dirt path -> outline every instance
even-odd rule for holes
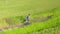
[[[43,22],[48,20],[54,16],[52,15],[49,16],[40,18],[36,18],[30,22]]]
[[[30,21],[32,22],[41,22],[46,21],[51,18],[53,17],[51,16],[47,16],[47,17],[39,19],[36,19]],[[21,28],[30,24],[32,23],[23,23],[15,27],[13,26],[11,26],[11,29],[13,29],[17,27],[17,28]],[[4,30],[3,29],[9,30],[8,29],[10,28],[8,27],[4,27],[6,28],[0,29],[0,32]]]
[[[39,22],[43,22],[48,20],[52,18],[53,15],[49,15],[51,16],[48,16],[44,18],[40,19],[36,19],[30,21],[34,23]],[[23,24],[16,27],[20,28],[26,26],[32,23],[23,23]]]

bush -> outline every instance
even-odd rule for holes
[[[26,20],[24,16],[20,16],[20,20],[23,24]]]

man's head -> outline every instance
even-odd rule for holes
[[[31,15],[29,14],[28,14],[29,16]]]

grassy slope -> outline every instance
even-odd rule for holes
[[[50,10],[54,8],[59,7],[60,6],[60,0],[37,0],[37,1],[36,0],[6,0],[6,1],[5,0],[0,0],[1,3],[0,3],[0,15],[1,17],[0,17],[0,24],[3,24],[3,25],[0,26],[6,25],[5,21],[3,21],[3,19],[1,19],[1,18],[10,17],[10,16],[18,16],[18,15],[22,15],[25,16],[26,14],[31,13],[33,19],[36,15],[38,13],[38,16],[42,15],[41,16],[45,14],[46,15],[46,14],[49,14],[48,10],[47,12],[42,12],[42,14],[40,13],[40,11],[44,11],[49,9]],[[48,26],[46,25],[46,23],[35,23],[35,24],[30,25],[30,27],[27,26],[27,27],[24,28],[21,28],[21,29],[16,29],[16,30],[14,30],[13,31],[11,30],[11,31],[3,32],[3,34],[7,34],[7,33],[13,34],[13,33],[16,34],[16,33],[19,33],[19,34],[21,33],[21,34],[24,34],[24,32],[28,33],[28,32],[37,31],[39,29],[41,29],[39,28],[41,26],[41,28],[46,28],[44,26],[46,25],[48,29]],[[56,21],[55,19],[57,19],[57,17],[53,19],[51,19],[51,20],[47,21],[47,24],[49,24],[48,22],[53,22],[53,23],[50,23],[50,25],[53,24],[53,27],[55,25],[54,23],[56,23],[54,21]],[[36,30],[36,29],[34,29],[34,28],[38,27],[38,29]],[[33,28],[31,31],[30,27]],[[56,15],[58,14],[59,15],[59,12],[58,13],[56,12],[57,14]],[[36,27],[33,26],[37,25]],[[37,24],[39,24],[38,26]],[[25,31],[25,29],[27,30]],[[47,13],[45,14],[45,13]],[[33,15],[33,14],[35,14]],[[18,30],[16,31],[16,30]],[[59,11],[59,10],[58,10]],[[39,13],[38,12],[39,12]],[[59,18],[59,17],[58,17]],[[59,22],[59,21],[58,21]],[[3,23],[4,23],[4,24]],[[45,24],[45,25],[44,25]],[[34,28],[33,27],[34,27]],[[30,30],[29,30],[30,29]],[[22,30],[22,31],[21,31]]]
[[[37,23],[33,23],[28,26],[27,26],[23,28],[12,29],[12,30],[3,31],[2,34],[9,34],[7,33],[12,34],[29,34],[33,32],[35,32],[39,30],[48,29],[46,28],[50,28],[54,27],[52,28],[60,26],[60,15],[59,17],[60,11],[59,13],[60,9],[60,8],[55,9],[51,10],[48,12],[43,13],[44,15],[47,14],[53,13],[54,16],[50,19],[46,21],[39,23],[41,22]]]
[[[54,7],[59,7],[60,5],[60,0],[36,0],[38,1],[34,0],[0,0],[0,16],[2,17],[15,16],[22,15],[26,15],[27,13],[31,13],[31,14],[42,11],[49,9],[56,8]]]
[[[51,10],[52,9],[60,6],[60,0],[0,0],[0,24],[4,24],[2,25],[0,25],[0,26],[7,25],[5,21],[3,20],[6,16],[8,18],[11,16],[18,16],[23,15],[24,16],[28,14],[29,13],[32,15],[38,13],[39,12],[41,12],[47,10]],[[32,18],[34,16],[30,17]],[[3,19],[1,19],[2,17]]]

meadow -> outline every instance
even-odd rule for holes
[[[49,34],[51,34],[49,33],[54,34],[59,34],[60,34],[60,33],[59,33],[60,31],[59,27],[60,29],[60,0],[0,0],[0,31],[2,28],[2,32],[1,30],[0,34],[36,34],[36,32],[39,32],[37,34],[46,34],[44,33]],[[21,24],[22,20],[24,19],[27,14],[31,14],[30,19],[31,17],[31,21],[29,22],[32,22],[28,25],[21,28],[22,27],[16,27],[17,25]],[[16,28],[10,28],[6,29],[5,27],[7,27],[12,26],[13,24]],[[9,22],[5,21],[8,19],[9,19]],[[56,32],[55,30],[59,31],[58,32],[57,33],[54,33]],[[45,31],[45,32],[40,33],[42,32],[40,31]],[[47,33],[46,30],[46,28],[47,29]],[[56,28],[57,27],[59,28]],[[4,28],[5,28],[5,29],[4,30]],[[50,29],[49,30],[49,28],[50,28]],[[53,31],[53,32],[52,32],[52,31]]]
[[[37,22],[31,21],[33,22],[35,22],[30,24],[30,25],[22,27],[23,28],[16,28],[5,30],[2,31],[1,34],[9,34],[7,33],[12,34],[33,34],[35,32],[39,32],[40,34],[40,31],[44,31],[46,28],[48,30],[47,33],[48,34],[49,30],[51,31],[49,32],[54,31],[51,33],[54,34],[56,31],[54,30],[58,30],[57,31],[60,32],[60,28],[59,30],[60,26],[60,15],[59,17],[60,12],[59,14],[60,9],[59,11],[60,8],[55,9],[51,10],[48,12],[47,11],[43,13],[43,12],[40,14],[44,14],[40,17],[44,17],[43,16],[45,17],[45,15],[49,15],[53,13],[53,16],[49,19],[41,22]],[[38,13],[38,15],[39,15],[39,14]],[[36,17],[36,16],[35,15],[35,17]],[[34,19],[35,19],[35,18],[34,17]],[[43,34],[44,34],[44,33],[43,32]],[[56,32],[56,34],[57,34],[57,33]],[[50,33],[49,33],[49,34],[50,34]],[[59,34],[60,34],[60,33],[59,33]]]

